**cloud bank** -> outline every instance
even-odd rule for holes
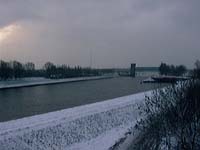
[[[75,65],[90,66],[90,57],[92,54],[92,63],[93,67],[129,67],[130,63],[135,62],[140,66],[158,66],[161,61],[176,64],[184,64],[191,68],[195,60],[200,58],[200,28],[200,11],[198,7],[200,4],[199,0],[145,0],[57,0],[50,0],[46,1],[42,0],[0,0],[0,12],[1,16],[0,23],[0,28],[15,24],[21,27],[10,38],[0,44],[0,56],[5,60],[16,59],[24,62],[29,61],[34,61],[40,66],[47,61],[51,61],[58,64],[63,63],[71,65]]]

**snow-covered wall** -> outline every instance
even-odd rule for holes
[[[111,146],[127,131],[129,127],[134,126],[136,120],[139,116],[136,104],[141,102],[144,98],[145,95],[151,94],[151,91],[122,97],[106,101],[73,108],[49,113],[6,122],[0,123],[0,150],[11,150],[15,149],[20,150],[76,150],[87,150],[91,149],[94,150],[107,149]]]

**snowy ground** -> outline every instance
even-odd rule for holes
[[[149,77],[141,82],[146,83],[154,83],[156,81],[150,77]]]
[[[100,79],[111,78],[111,76],[97,76],[95,77],[83,77],[75,78],[59,79],[53,79],[39,78],[41,77],[37,78],[24,78],[16,80],[2,81],[0,81],[0,89],[16,88],[21,87],[36,86],[40,85],[55,84],[59,83],[76,82],[80,81],[95,80]]]
[[[137,108],[137,104],[143,101],[145,95],[150,95],[152,91],[122,97],[106,101],[73,108],[49,113],[6,122],[0,123],[0,150],[9,150],[13,149],[22,150],[106,150],[113,146],[119,139],[123,137],[126,132],[135,125],[137,119],[139,119],[139,116]]]

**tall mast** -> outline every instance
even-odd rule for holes
[[[90,49],[90,68],[92,68],[92,49]]]

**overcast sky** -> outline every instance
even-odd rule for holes
[[[35,62],[38,66],[42,66],[46,61],[50,61],[56,64],[62,64],[90,66],[90,56],[92,56],[92,67],[129,67],[130,63],[134,62],[141,66],[158,66],[161,61],[173,64],[183,64],[192,67],[196,59],[200,59],[200,0],[0,0],[0,59],[9,60],[15,59],[24,62],[31,61]]]

